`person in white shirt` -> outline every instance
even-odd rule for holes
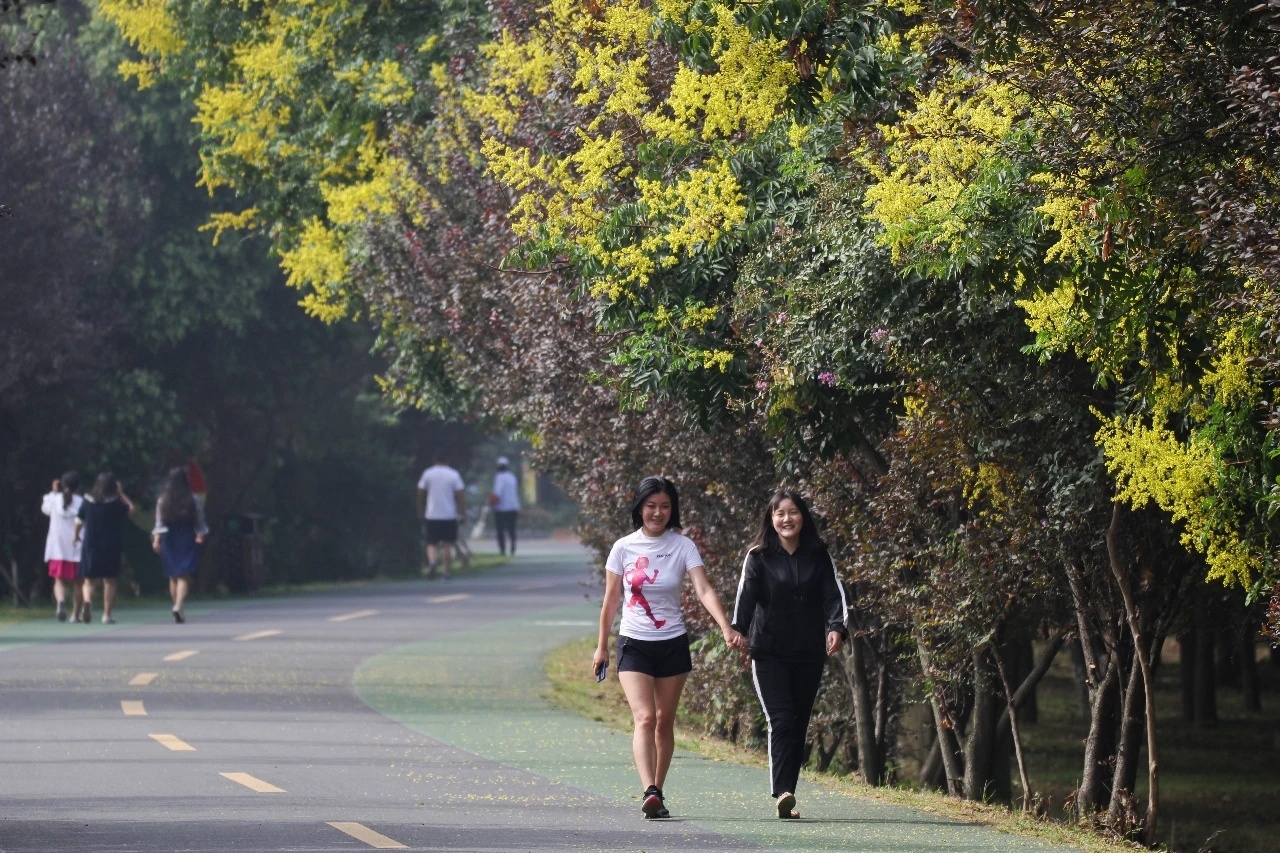
[[[496,461],[497,469],[492,490],[488,500],[493,511],[495,528],[500,554],[504,555],[508,554],[508,541],[510,548],[510,554],[514,556],[516,549],[516,526],[520,506],[518,485],[516,477],[509,469],[509,459],[505,456],[499,456]]]
[[[422,519],[428,564],[428,578],[436,577],[438,556],[442,578],[449,579],[452,560],[452,549],[458,539],[459,521],[465,513],[465,486],[458,471],[447,465],[443,454],[436,454],[432,466],[424,470],[418,482],[417,495],[418,518]]]
[[[692,580],[697,596],[731,648],[745,650],[747,640],[730,625],[714,588],[709,581],[696,545],[680,532],[679,499],[674,485],[664,477],[648,477],[640,483],[631,506],[632,521],[640,529],[616,541],[606,562],[606,584],[599,624],[598,643],[591,664],[599,680],[607,671],[609,634],[620,604],[622,609],[617,656],[618,675],[633,715],[633,755],[644,791],[641,808],[646,818],[669,817],[662,790],[674,751],[674,723],[680,695],[692,665],[689,642],[680,605],[686,575]]]
[[[61,622],[68,621],[67,592],[71,591],[74,609],[74,621],[80,622],[81,601],[78,579],[82,545],[76,535],[75,524],[83,498],[77,494],[80,479],[75,471],[69,471],[53,481],[51,492],[43,497],[41,510],[50,520],[46,542],[45,559],[48,564],[48,574],[53,579],[57,619]]]

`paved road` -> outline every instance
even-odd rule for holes
[[[0,630],[0,851],[339,851],[381,849],[460,851],[604,850],[617,851],[717,851],[741,849],[947,851],[1062,849],[810,786],[803,797],[807,820],[792,823],[768,819],[765,772],[679,754],[666,788],[676,821],[642,821],[627,736],[551,708],[541,698],[543,652],[591,631],[599,595],[582,553],[568,547],[532,546],[508,567],[471,578],[390,583],[351,591],[191,607],[187,625],[173,625],[165,610],[128,610],[116,626],[28,623]]]

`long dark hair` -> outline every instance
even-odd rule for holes
[[[825,549],[825,544],[819,536],[812,516],[805,500],[799,492],[791,489],[780,488],[774,492],[763,513],[759,529],[750,546],[750,550],[755,551],[767,550],[776,551],[782,550],[781,542],[772,522],[772,515],[783,500],[791,500],[800,512],[802,519],[798,550],[808,550]]]
[[[197,512],[195,499],[185,468],[175,467],[168,472],[157,501],[158,512],[162,523],[167,525],[195,520]]]
[[[75,493],[79,487],[79,477],[77,471],[71,470],[62,474],[59,480],[60,489],[62,493],[64,509],[69,508]]]
[[[664,493],[671,499],[671,514],[665,529],[682,528],[679,511],[679,498],[676,488],[672,482],[664,477],[658,476],[650,476],[641,481],[636,490],[630,509],[634,525],[638,528],[643,527],[642,509],[645,502],[654,495],[660,493]]]
[[[90,496],[95,503],[105,503],[118,497],[119,485],[113,473],[105,471],[98,475],[90,492]]]

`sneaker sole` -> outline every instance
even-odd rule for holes
[[[641,807],[646,819],[654,819],[660,817],[663,810],[663,804],[661,798],[654,794],[650,794],[644,800]]]
[[[796,798],[793,794],[788,794],[777,801],[777,811],[779,819],[793,819],[793,809],[796,803]]]

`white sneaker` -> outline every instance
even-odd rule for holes
[[[115,624],[116,620],[112,617],[104,613],[102,616],[101,621],[104,624]]]

